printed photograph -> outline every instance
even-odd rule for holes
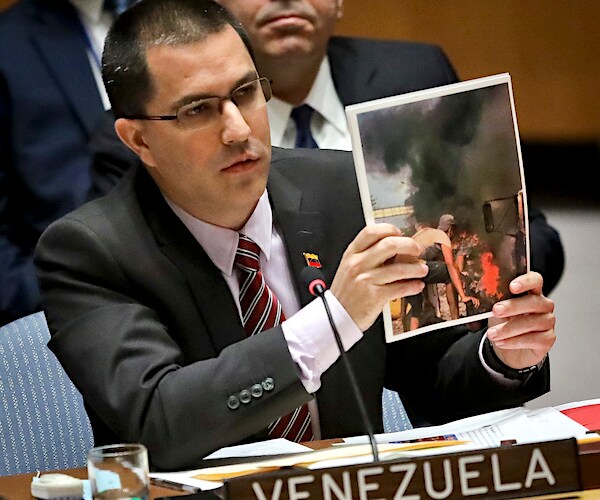
[[[392,341],[462,323],[474,330],[481,328],[480,320],[489,317],[494,303],[509,297],[508,282],[529,269],[529,248],[527,218],[527,202],[510,76],[503,74],[346,107],[352,138],[356,170],[366,223],[388,222],[398,227],[404,235],[414,239],[421,249],[420,257],[429,267],[425,290],[421,294],[392,301],[384,312],[387,340]]]

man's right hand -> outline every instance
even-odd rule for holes
[[[360,329],[364,331],[372,325],[387,303],[392,300],[420,293],[425,286],[422,279],[428,272],[427,265],[418,258],[420,251],[418,244],[411,238],[403,237],[399,228],[387,223],[378,223],[366,226],[349,245],[343,255],[330,289]]]

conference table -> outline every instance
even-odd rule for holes
[[[579,460],[581,476],[582,491],[537,497],[527,497],[531,499],[543,500],[600,499],[600,442],[579,445]],[[30,500],[34,498],[30,493],[30,486],[33,473],[10,476],[0,476],[0,500]],[[151,490],[151,500],[163,497],[174,497],[188,495],[189,493],[152,485]],[[83,479],[87,479],[87,468],[76,468],[52,472],[62,472]],[[308,444],[313,448],[318,449],[326,448],[336,442],[340,442],[342,440],[324,440]]]

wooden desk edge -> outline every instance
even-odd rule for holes
[[[579,445],[579,456],[582,485],[584,490],[590,490],[600,488],[600,443],[588,443]],[[29,473],[12,476],[0,476],[0,495],[4,495],[9,500],[31,500],[30,491],[31,478],[36,474]],[[175,497],[185,495],[188,493],[151,485],[151,499],[157,498],[162,496],[169,497]],[[335,443],[342,443],[343,439],[332,439],[306,444],[313,449],[320,449],[328,447]],[[87,468],[77,468],[75,469],[68,469],[61,472],[83,479],[87,478]]]

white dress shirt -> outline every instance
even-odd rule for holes
[[[311,132],[320,149],[338,149],[350,151],[352,147],[344,108],[335,89],[330,69],[329,61],[326,56],[321,64],[320,68],[314,83],[304,103],[310,105],[315,111],[311,119]],[[271,133],[271,142],[273,146],[293,148],[295,144],[296,132],[296,126],[291,116],[293,106],[277,98],[273,97],[267,104]]]

